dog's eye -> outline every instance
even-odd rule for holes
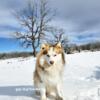
[[[57,56],[55,53],[54,57]]]
[[[49,53],[48,55],[47,53],[47,57],[50,57]]]

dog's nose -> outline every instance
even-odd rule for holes
[[[54,61],[50,61],[50,64],[54,64]]]

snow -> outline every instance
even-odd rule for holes
[[[66,55],[66,64],[65,68],[63,81],[64,81],[63,87],[65,100],[100,100],[100,76],[100,51],[95,51],[97,52],[84,52],[72,54]],[[0,100],[39,100],[39,96],[38,98],[34,93],[33,80],[33,73],[35,65],[36,58],[30,57],[26,58],[16,58],[4,60],[0,60]]]

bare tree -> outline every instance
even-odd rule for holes
[[[67,48],[68,44],[68,37],[66,33],[65,33],[63,29],[53,28],[55,27],[52,28],[51,26],[50,32],[51,30],[51,34],[47,34],[45,37],[45,40],[50,43],[52,44],[56,44],[60,42],[64,48],[65,50]],[[51,37],[51,38],[50,39],[50,37]]]
[[[51,9],[50,9],[48,5],[48,1],[46,0],[31,0],[26,4],[28,4],[27,7],[24,8],[19,11],[16,11],[14,12],[14,16],[17,18],[20,23],[20,26],[21,24],[23,30],[21,31],[19,31],[15,32],[15,37],[21,41],[22,46],[27,47],[32,47],[33,51],[33,55],[36,56],[36,51],[40,43],[41,39],[45,36],[45,32],[48,31],[48,24],[51,20],[54,14]]]
[[[57,32],[59,33],[53,34],[54,35],[55,43],[61,42],[59,43],[63,44],[61,45],[65,47],[68,42],[68,38],[63,29],[59,29]]]

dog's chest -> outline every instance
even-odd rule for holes
[[[55,85],[60,81],[60,77],[58,73],[57,75],[52,74],[54,75],[43,74],[41,77],[43,82],[47,84],[50,84]]]
[[[42,81],[47,84],[56,85],[60,80],[61,82],[61,77],[62,77],[59,70],[60,69],[52,68],[46,72],[42,72],[41,77]]]

